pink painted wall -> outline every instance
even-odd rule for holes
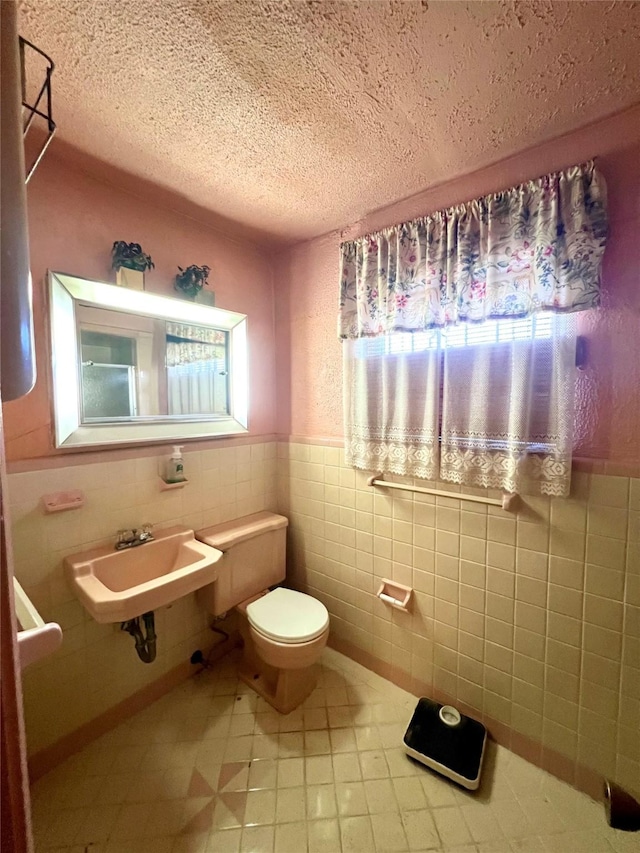
[[[615,462],[637,464],[640,460],[640,220],[640,106],[459,179],[438,186],[376,212],[347,229],[306,242],[278,254],[275,260],[278,387],[278,432],[297,436],[338,437],[342,435],[341,380],[341,349],[337,337],[338,253],[340,241],[480,196],[596,156],[609,186],[610,235],[604,263],[602,310],[581,316],[580,332],[588,337],[589,365],[577,380],[576,455]]]
[[[56,454],[52,441],[48,363],[47,327],[45,313],[45,278],[47,269],[67,272],[83,277],[115,281],[110,265],[110,249],[115,239],[139,242],[155,263],[155,268],[146,274],[146,289],[171,295],[177,265],[206,264],[211,267],[210,282],[215,292],[217,307],[248,314],[250,350],[250,433],[256,435],[271,434],[275,429],[275,353],[272,276],[269,256],[265,249],[243,240],[241,231],[218,231],[151,201],[147,194],[142,198],[86,173],[55,155],[55,143],[29,184],[28,201],[32,273],[34,284],[34,314],[38,379],[35,389],[26,397],[5,405],[5,438],[8,461]]]
[[[250,432],[258,436],[276,431],[286,435],[337,437],[342,436],[341,349],[336,335],[338,248],[340,241],[497,190],[596,155],[609,187],[610,236],[604,264],[603,309],[581,318],[581,331],[589,340],[589,366],[577,381],[577,455],[623,463],[640,462],[640,265],[640,111],[638,107],[466,176],[443,184],[370,214],[350,227],[298,245],[270,257],[265,247],[241,242],[241,235],[230,226],[217,230],[159,203],[152,193],[132,194],[49,152],[28,188],[37,357],[39,376],[35,390],[25,398],[4,406],[8,461],[54,455],[47,374],[48,352],[43,294],[47,267],[99,279],[110,279],[110,247],[114,239],[136,240],[152,255],[157,267],[147,276],[148,289],[170,293],[177,264],[209,264],[218,306],[249,314],[251,387]]]

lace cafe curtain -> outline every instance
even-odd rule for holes
[[[341,245],[339,336],[343,339],[346,460],[357,468],[528,493],[568,495],[570,481],[575,351],[575,312],[598,306],[600,295],[600,269],[606,234],[605,184],[593,163],[588,163]]]
[[[393,336],[343,341],[344,397],[346,456],[348,463],[363,469],[434,479],[438,477],[438,458],[440,362],[439,334],[434,332],[425,334],[424,348],[417,353],[412,351],[411,340],[405,342]]]

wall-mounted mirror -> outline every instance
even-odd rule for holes
[[[247,432],[248,399],[246,315],[163,296],[129,289],[50,271],[49,282],[55,446],[70,447],[229,435]]]

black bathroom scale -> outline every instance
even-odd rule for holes
[[[439,704],[426,698],[420,698],[403,739],[403,745],[407,754],[421,763],[469,790],[476,790],[479,786],[487,733],[485,725],[461,713],[452,706]]]

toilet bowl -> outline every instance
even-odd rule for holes
[[[329,634],[329,615],[326,607],[312,596],[283,587],[269,588],[285,580],[286,518],[269,512],[263,512],[201,530],[196,533],[198,539],[223,551],[223,557],[218,563],[218,580],[199,591],[198,596],[211,615],[218,616],[234,608],[239,615],[244,651],[239,676],[279,712],[288,713],[300,704],[316,687],[316,664],[327,642]]]
[[[278,588],[242,603],[236,607],[241,619],[240,628],[244,644],[244,654],[239,676],[281,713],[287,714],[305,700],[315,688],[317,681],[315,667],[329,636],[329,615],[323,604],[312,597],[286,588]]]

